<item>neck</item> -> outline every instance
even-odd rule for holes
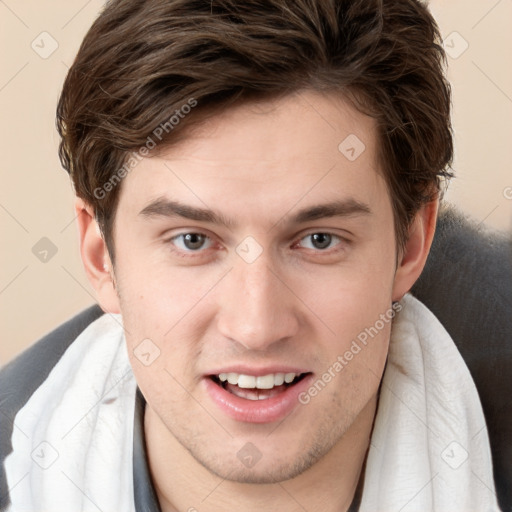
[[[247,484],[224,480],[211,473],[191,456],[189,452],[176,440],[147,403],[145,415],[145,433],[150,470],[162,512],[192,511],[215,512],[236,508],[245,512],[259,512],[262,508],[270,512],[287,512],[301,508],[307,510],[321,510],[325,512],[338,512],[348,510],[355,493],[367,451],[376,410],[377,398],[373,397],[361,412],[346,433],[330,451],[312,467],[293,479],[271,484]]]

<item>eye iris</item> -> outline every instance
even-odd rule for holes
[[[197,233],[188,233],[184,235],[183,234],[184,242],[185,246],[189,249],[199,249],[204,244],[205,236],[201,234]]]
[[[323,249],[329,246],[332,240],[332,239],[331,235],[324,233],[316,233],[311,235],[313,243],[317,248],[322,249]]]

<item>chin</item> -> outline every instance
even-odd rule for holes
[[[265,465],[260,460],[254,468],[249,469],[245,468],[240,468],[241,465],[238,459],[235,464],[237,468],[233,469],[233,463],[227,463],[221,467],[218,467],[218,462],[214,465],[217,467],[206,467],[210,472],[223,479],[232,482],[242,484],[273,484],[293,479],[306,471],[318,461],[313,459],[309,460],[301,460],[297,461],[281,462],[278,464],[269,460]]]
[[[190,451],[191,455],[204,467],[211,473],[224,480],[244,484],[273,484],[290,480],[307,471],[319,461],[332,449],[339,437],[332,432],[330,436],[306,434],[306,439],[297,440],[293,445],[299,447],[295,449],[289,441],[282,441],[282,444],[286,444],[287,452],[278,454],[278,450],[272,443],[268,443],[268,436],[256,442],[261,446],[267,439],[267,447],[260,452],[251,442],[240,442],[242,448],[238,449],[235,457],[226,457],[227,453],[232,452],[232,448],[227,448],[224,453],[208,454]],[[252,459],[245,460],[247,454],[253,455]]]

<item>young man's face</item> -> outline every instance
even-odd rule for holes
[[[116,249],[115,280],[133,371],[148,404],[146,422],[164,446],[173,444],[218,476],[241,482],[268,482],[290,478],[308,469],[336,446],[363,414],[374,413],[377,392],[387,356],[392,300],[399,299],[411,284],[397,272],[397,258],[391,201],[384,179],[378,171],[375,122],[333,96],[303,92],[275,102],[240,106],[213,118],[185,140],[154,157],[146,158],[124,179],[116,217],[114,241]],[[298,382],[283,385],[283,373],[300,375]],[[366,344],[354,339],[371,327]],[[242,384],[222,384],[221,380],[231,373],[230,380]],[[259,375],[261,387],[272,389],[254,389]],[[183,208],[173,213],[171,202]],[[212,211],[208,216],[195,211]]]

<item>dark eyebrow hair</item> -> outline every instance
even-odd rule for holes
[[[194,207],[176,201],[170,200],[164,197],[159,197],[150,203],[139,212],[139,215],[149,218],[156,217],[181,217],[195,221],[206,222],[223,225],[229,229],[233,228],[236,223],[232,220],[219,213],[209,209]],[[368,205],[354,199],[349,199],[329,202],[329,203],[312,206],[303,209],[291,217],[287,216],[283,217],[279,222],[284,221],[288,224],[294,224],[303,223],[324,218],[341,216],[344,217],[362,215],[371,215],[372,211]]]
[[[306,208],[299,211],[295,216],[291,217],[289,222],[294,223],[302,223],[324,218],[340,216],[344,217],[360,215],[371,215],[372,211],[368,205],[354,199],[348,199],[346,200],[340,200]]]
[[[160,197],[150,203],[138,213],[140,215],[148,218],[157,217],[181,217],[192,220],[204,222],[208,222],[223,225],[229,228],[233,227],[235,223],[221,214],[205,208],[193,207],[176,201],[170,200],[164,197]]]

